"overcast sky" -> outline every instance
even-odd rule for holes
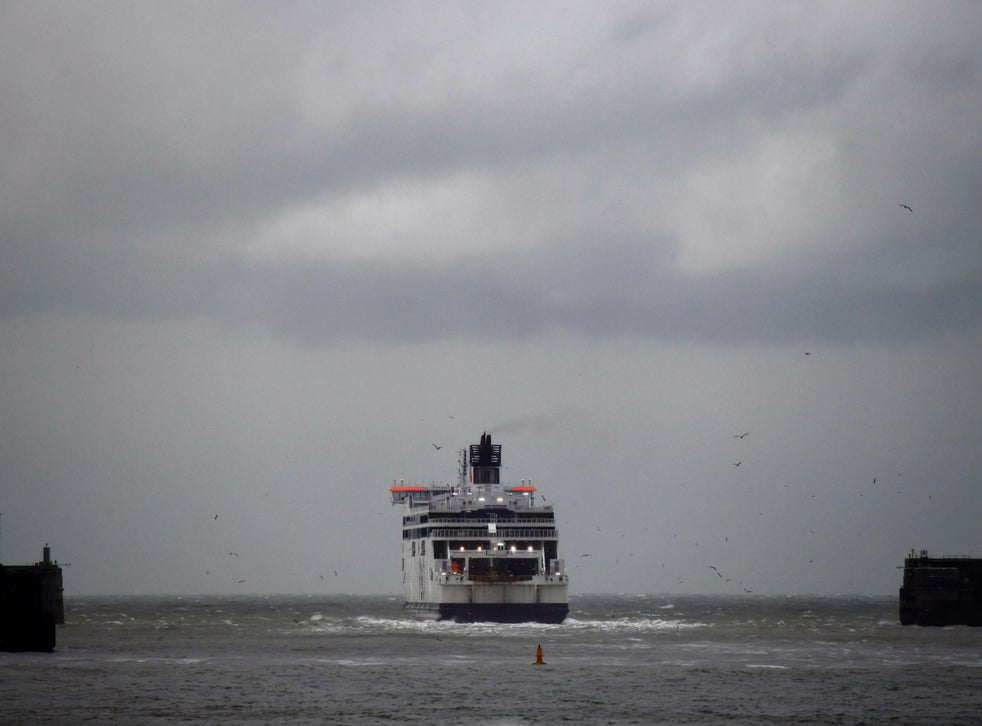
[[[37,560],[46,541],[64,564],[67,593],[401,593],[399,512],[387,502],[391,482],[453,481],[457,450],[492,432],[511,482],[528,477],[555,508],[576,592],[896,594],[908,550],[982,556],[982,3],[236,3],[22,2],[0,4],[0,560],[11,565]]]

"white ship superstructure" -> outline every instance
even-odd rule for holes
[[[466,621],[562,623],[568,613],[568,576],[558,552],[558,532],[552,505],[537,502],[536,489],[529,480],[513,486],[500,483],[501,449],[486,432],[469,451],[461,451],[458,486],[428,486],[394,484],[390,489],[392,502],[404,504],[402,531],[402,569],[406,606],[421,616]]]

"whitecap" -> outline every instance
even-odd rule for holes
[[[774,669],[787,670],[790,669],[786,666],[770,664],[746,664],[746,668],[767,669]]]
[[[705,623],[695,622],[685,622],[677,620],[669,620],[658,618],[621,618],[610,620],[580,620],[569,617],[562,627],[580,630],[598,630],[612,632],[626,631],[631,632],[641,632],[671,630],[685,630],[706,627]]]

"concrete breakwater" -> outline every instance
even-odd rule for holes
[[[951,625],[982,626],[982,558],[956,556],[930,557],[926,549],[918,553],[912,552],[905,560],[903,582],[899,595],[899,612],[902,625],[946,626]]]
[[[61,567],[50,559],[50,548],[45,544],[43,560],[30,565],[16,566],[0,565],[0,651],[34,651],[49,652],[55,649],[55,626],[64,622],[64,607],[62,573]]]

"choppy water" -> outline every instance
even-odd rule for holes
[[[832,723],[977,724],[982,722],[982,627],[921,628],[899,626],[896,599],[735,598],[664,596],[580,596],[572,598],[570,619],[558,626],[420,622],[403,615],[400,598],[276,596],[244,598],[201,597],[103,598],[69,599],[55,654],[0,654],[0,722],[32,724],[84,722],[150,724],[203,723],[430,723],[495,724],[610,723]],[[537,644],[543,647],[547,665],[532,666]]]

